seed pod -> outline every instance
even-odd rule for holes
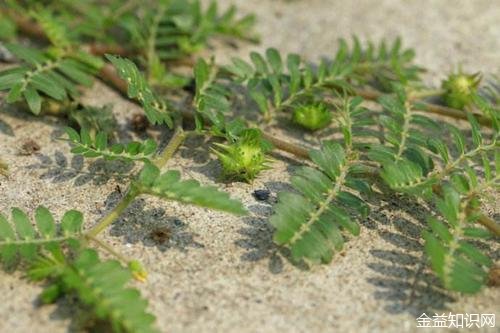
[[[214,153],[218,156],[223,168],[224,177],[228,179],[235,180],[249,181],[253,179],[263,170],[270,169],[266,163],[270,162],[270,159],[266,157],[266,153],[269,149],[268,144],[262,140],[260,131],[254,129],[250,129],[244,131],[240,137],[233,143],[228,145],[222,144],[215,144],[220,150],[213,149]]]
[[[460,71],[455,74],[450,74],[447,79],[442,83],[442,87],[445,91],[443,98],[447,106],[458,109],[463,109],[464,107],[472,102],[473,95],[476,93],[481,79],[480,73],[472,74],[466,74]]]
[[[306,105],[299,106],[294,110],[292,119],[295,123],[308,130],[315,131],[327,127],[330,123],[332,119],[332,115],[330,111],[325,104],[321,103]]]

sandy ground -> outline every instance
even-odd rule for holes
[[[266,221],[272,210],[271,202],[258,202],[250,195],[255,189],[268,188],[273,195],[286,188],[290,173],[299,162],[285,158],[276,162],[273,169],[263,173],[252,185],[239,183],[218,185],[244,202],[251,212],[250,216],[242,218],[144,197],[136,201],[104,237],[125,255],[140,259],[149,271],[148,283],[137,285],[150,301],[150,309],[158,318],[158,327],[164,332],[416,332],[416,318],[422,313],[495,313],[499,319],[499,289],[486,289],[471,298],[442,291],[423,263],[421,233],[427,208],[413,202],[383,198],[363,225],[361,236],[349,242],[344,251],[329,265],[306,270],[293,266],[272,242],[272,232]],[[500,73],[500,4],[496,1],[321,1],[235,0],[243,12],[255,12],[259,18],[258,30],[262,36],[262,46],[243,45],[237,51],[227,47],[216,47],[214,53],[222,63],[234,54],[246,55],[250,50],[273,46],[285,51],[296,52],[311,60],[334,53],[337,38],[358,34],[363,39],[391,38],[401,34],[407,46],[417,47],[418,62],[429,69],[425,79],[436,83],[459,63],[469,70]],[[56,140],[65,124],[56,119],[32,117],[10,109],[0,115],[0,155],[10,164],[12,177],[8,180],[0,178],[0,211],[7,213],[13,205],[33,212],[38,205],[46,205],[60,217],[65,210],[73,208],[84,211],[88,228],[115,205],[120,196],[116,187],[126,188],[127,179],[93,176],[89,173],[102,173],[106,168],[98,162],[85,162],[70,155],[67,143]],[[20,275],[0,272],[0,332],[58,332],[75,331],[79,324],[69,315],[74,309],[67,300],[52,306],[38,307],[36,298],[42,287],[25,282]],[[220,170],[216,161],[205,153],[206,143],[190,139],[168,166],[207,184],[214,183]],[[129,133],[128,120],[136,107],[98,83],[86,97],[87,102],[97,104],[114,103],[123,137]],[[40,153],[29,156],[19,156],[19,148],[26,139],[33,139],[41,145]],[[152,230],[167,226],[172,230],[171,239],[159,246],[151,237]],[[485,209],[491,215],[499,212],[493,203]]]

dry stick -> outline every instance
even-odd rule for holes
[[[21,32],[31,37],[37,38],[45,41],[48,39],[43,29],[35,22],[30,19],[18,14],[14,11],[0,8],[0,14],[8,16],[13,20]]]
[[[290,153],[298,157],[305,159],[310,159],[309,154],[309,150],[304,147],[281,139],[264,132],[262,133],[263,138],[271,143],[275,147],[280,150]]]

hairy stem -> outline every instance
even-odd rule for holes
[[[468,120],[467,113],[460,110],[426,102],[418,101],[418,103],[412,107],[416,110],[432,113],[443,116],[464,120]],[[376,100],[384,94],[381,92],[370,89],[371,90],[363,89],[355,89],[354,94],[368,100]],[[490,119],[479,114],[474,114],[474,116],[480,124],[491,127],[492,123]],[[410,99],[415,99],[412,95]]]
[[[123,212],[135,199],[139,195],[139,191],[131,185],[126,195],[121,199],[117,206],[102,219],[101,218],[100,222],[89,231],[86,234],[87,237],[95,237],[115,221]]]
[[[175,132],[169,143],[162,153],[158,155],[158,157],[154,160],[154,164],[159,168],[162,168],[172,156],[186,138],[188,134],[179,126]]]
[[[481,214],[478,219],[477,222],[485,227],[489,230],[496,236],[500,236],[500,225],[492,219],[487,216],[483,214]]]
[[[270,142],[274,147],[278,149],[292,154],[300,158],[309,159],[309,150],[302,146],[289,142],[267,133],[262,132],[262,137],[266,140]]]
[[[126,264],[128,264],[130,260],[126,258],[112,247],[98,238],[87,234],[86,236],[85,234],[85,239],[91,241],[104,250],[116,258],[120,261]]]
[[[135,199],[141,193],[133,182],[129,187],[127,193],[113,210],[104,217],[99,223],[86,233],[86,236],[91,238],[96,236],[112,224]],[[167,146],[158,156],[154,161],[154,164],[159,168],[163,167],[172,156],[185,139],[187,136],[180,125],[175,132],[174,135]]]

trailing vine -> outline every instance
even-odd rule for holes
[[[340,39],[336,53],[315,65],[296,54],[285,55],[271,47],[263,54],[252,52],[244,59],[234,57],[229,65],[219,66],[215,59],[194,59],[216,35],[255,42],[252,15],[239,18],[233,6],[221,13],[214,1],[205,10],[198,1],[146,1],[148,5],[138,11],[141,2],[110,0],[102,3],[94,1],[70,2],[47,1],[43,11],[34,0],[6,1],[0,8],[8,21],[0,22],[0,38],[17,62],[0,73],[0,91],[6,91],[5,102],[25,104],[33,114],[67,116],[71,120],[62,139],[71,144],[71,153],[90,159],[116,160],[141,166],[129,169],[127,189],[118,204],[90,228],[84,224],[82,211],[68,210],[58,224],[47,207],[38,207],[34,213],[34,227],[27,213],[13,207],[10,219],[0,213],[0,260],[5,266],[26,269],[28,278],[48,283],[40,298],[48,304],[71,293],[95,318],[109,322],[114,332],[155,332],[154,321],[138,291],[127,284],[132,278],[145,283],[148,274],[139,262],[125,257],[99,238],[139,196],[149,196],[239,215],[248,213],[242,203],[214,186],[206,186],[193,179],[182,179],[179,170],[163,170],[189,135],[213,138],[212,156],[219,159],[225,181],[251,181],[273,167],[270,155],[291,154],[303,164],[290,179],[292,190],[280,193],[269,222],[273,229],[276,246],[290,248],[292,261],[309,264],[330,263],[346,242],[362,233],[362,220],[371,214],[367,198],[374,192],[424,200],[433,208],[422,236],[429,265],[446,289],[466,293],[478,292],[485,285],[488,271],[495,262],[471,240],[495,241],[500,233],[499,223],[480,210],[489,190],[497,193],[500,186],[499,96],[496,82],[481,85],[481,74],[451,73],[439,88],[425,86],[419,76],[423,69],[414,63],[415,50],[402,48],[402,41],[363,44],[355,37],[351,44]],[[81,105],[80,94],[97,79],[101,79],[141,106],[146,122],[172,134],[165,148],[152,138],[141,141],[117,142],[109,109]],[[328,128],[335,134],[316,146],[296,144],[271,134],[267,129],[281,124],[286,117],[300,130],[321,138]],[[178,64],[192,66],[192,75],[175,73]],[[37,43],[21,44],[16,34],[31,36]],[[461,120],[471,135],[444,119]],[[244,104],[247,115],[236,112],[235,99]],[[8,176],[8,166],[0,160],[0,175]],[[97,250],[115,259],[101,260]],[[440,102],[430,103],[428,97],[440,97]],[[188,102],[180,108],[179,97]],[[124,39],[133,44],[122,48]]]

